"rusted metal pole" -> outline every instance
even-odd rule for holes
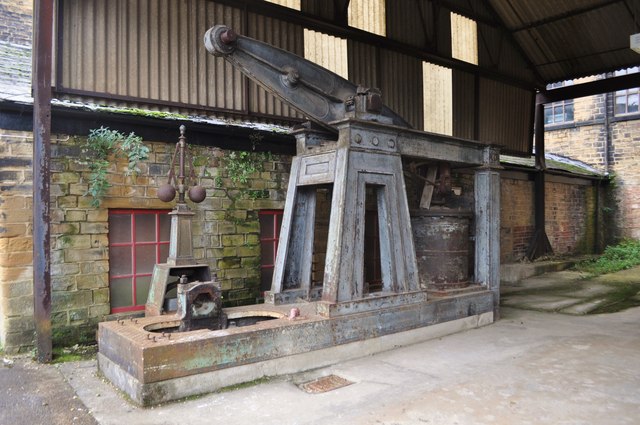
[[[34,23],[33,27],[34,53],[33,88],[34,92],[33,139],[33,266],[34,314],[36,337],[37,361],[42,362],[50,362],[52,357],[51,304],[50,245],[50,165],[51,149],[50,145],[51,121],[52,44],[54,2],[50,0],[34,0]]]
[[[545,206],[545,173],[546,167],[544,137],[544,103],[536,102],[535,111],[534,129],[535,137],[535,165],[534,196],[535,220],[534,235],[527,252],[527,257],[531,260],[553,252],[552,248],[545,230],[546,215]]]

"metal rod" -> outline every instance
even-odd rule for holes
[[[39,362],[50,362],[52,358],[51,303],[50,242],[50,167],[51,149],[50,145],[51,125],[52,40],[54,2],[47,0],[36,0],[34,6],[34,49],[35,55],[33,80],[34,98],[33,131],[34,138],[33,147],[33,266],[34,314],[36,337],[36,357]]]

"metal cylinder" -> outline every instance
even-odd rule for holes
[[[467,286],[469,282],[469,232],[472,213],[468,211],[441,209],[432,209],[428,210],[413,211],[411,219],[416,254],[421,285],[426,288],[439,290],[461,288]]]

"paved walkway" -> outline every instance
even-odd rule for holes
[[[597,315],[568,315],[506,307],[500,321],[492,325],[293,376],[281,377],[247,387],[147,409],[139,408],[128,403],[119,392],[98,376],[93,361],[66,363],[60,366],[38,366],[54,376],[54,381],[45,385],[60,387],[61,393],[50,394],[47,404],[63,410],[77,409],[72,403],[79,399],[98,423],[105,425],[128,423],[136,425],[201,424],[387,424],[461,424],[638,424],[640,414],[640,308],[631,308],[617,313]],[[326,392],[310,394],[300,389],[299,384],[332,374],[352,382],[346,386]],[[13,392],[15,403],[6,403],[0,411],[0,424],[17,423],[25,408]],[[50,412],[44,412],[40,422],[31,420],[30,424],[62,424],[83,423],[78,415],[73,421],[59,420]],[[0,392],[6,385],[7,372],[21,366],[0,367]],[[640,267],[629,273],[640,283]],[[524,291],[505,287],[508,296]],[[568,275],[556,275],[559,283]]]
[[[564,271],[546,274],[529,278],[515,284],[501,285],[501,304],[505,306],[523,309],[578,315],[617,311],[634,306],[640,306],[640,268],[636,268],[587,279],[585,274],[577,271]]]

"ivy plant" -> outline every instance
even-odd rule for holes
[[[264,162],[271,160],[271,154],[267,152],[232,151],[224,157],[223,162],[229,178],[236,184],[246,184],[251,176],[255,173],[264,171]]]
[[[82,158],[81,162],[89,167],[90,173],[88,182],[89,186],[85,196],[93,196],[92,207],[98,207],[101,203],[104,196],[111,185],[107,178],[108,168],[112,160],[123,157],[127,159],[128,163],[125,174],[135,176],[140,171],[138,167],[139,162],[146,160],[149,155],[149,148],[143,144],[142,139],[133,132],[127,135],[105,127],[91,130],[88,137],[81,146]]]

